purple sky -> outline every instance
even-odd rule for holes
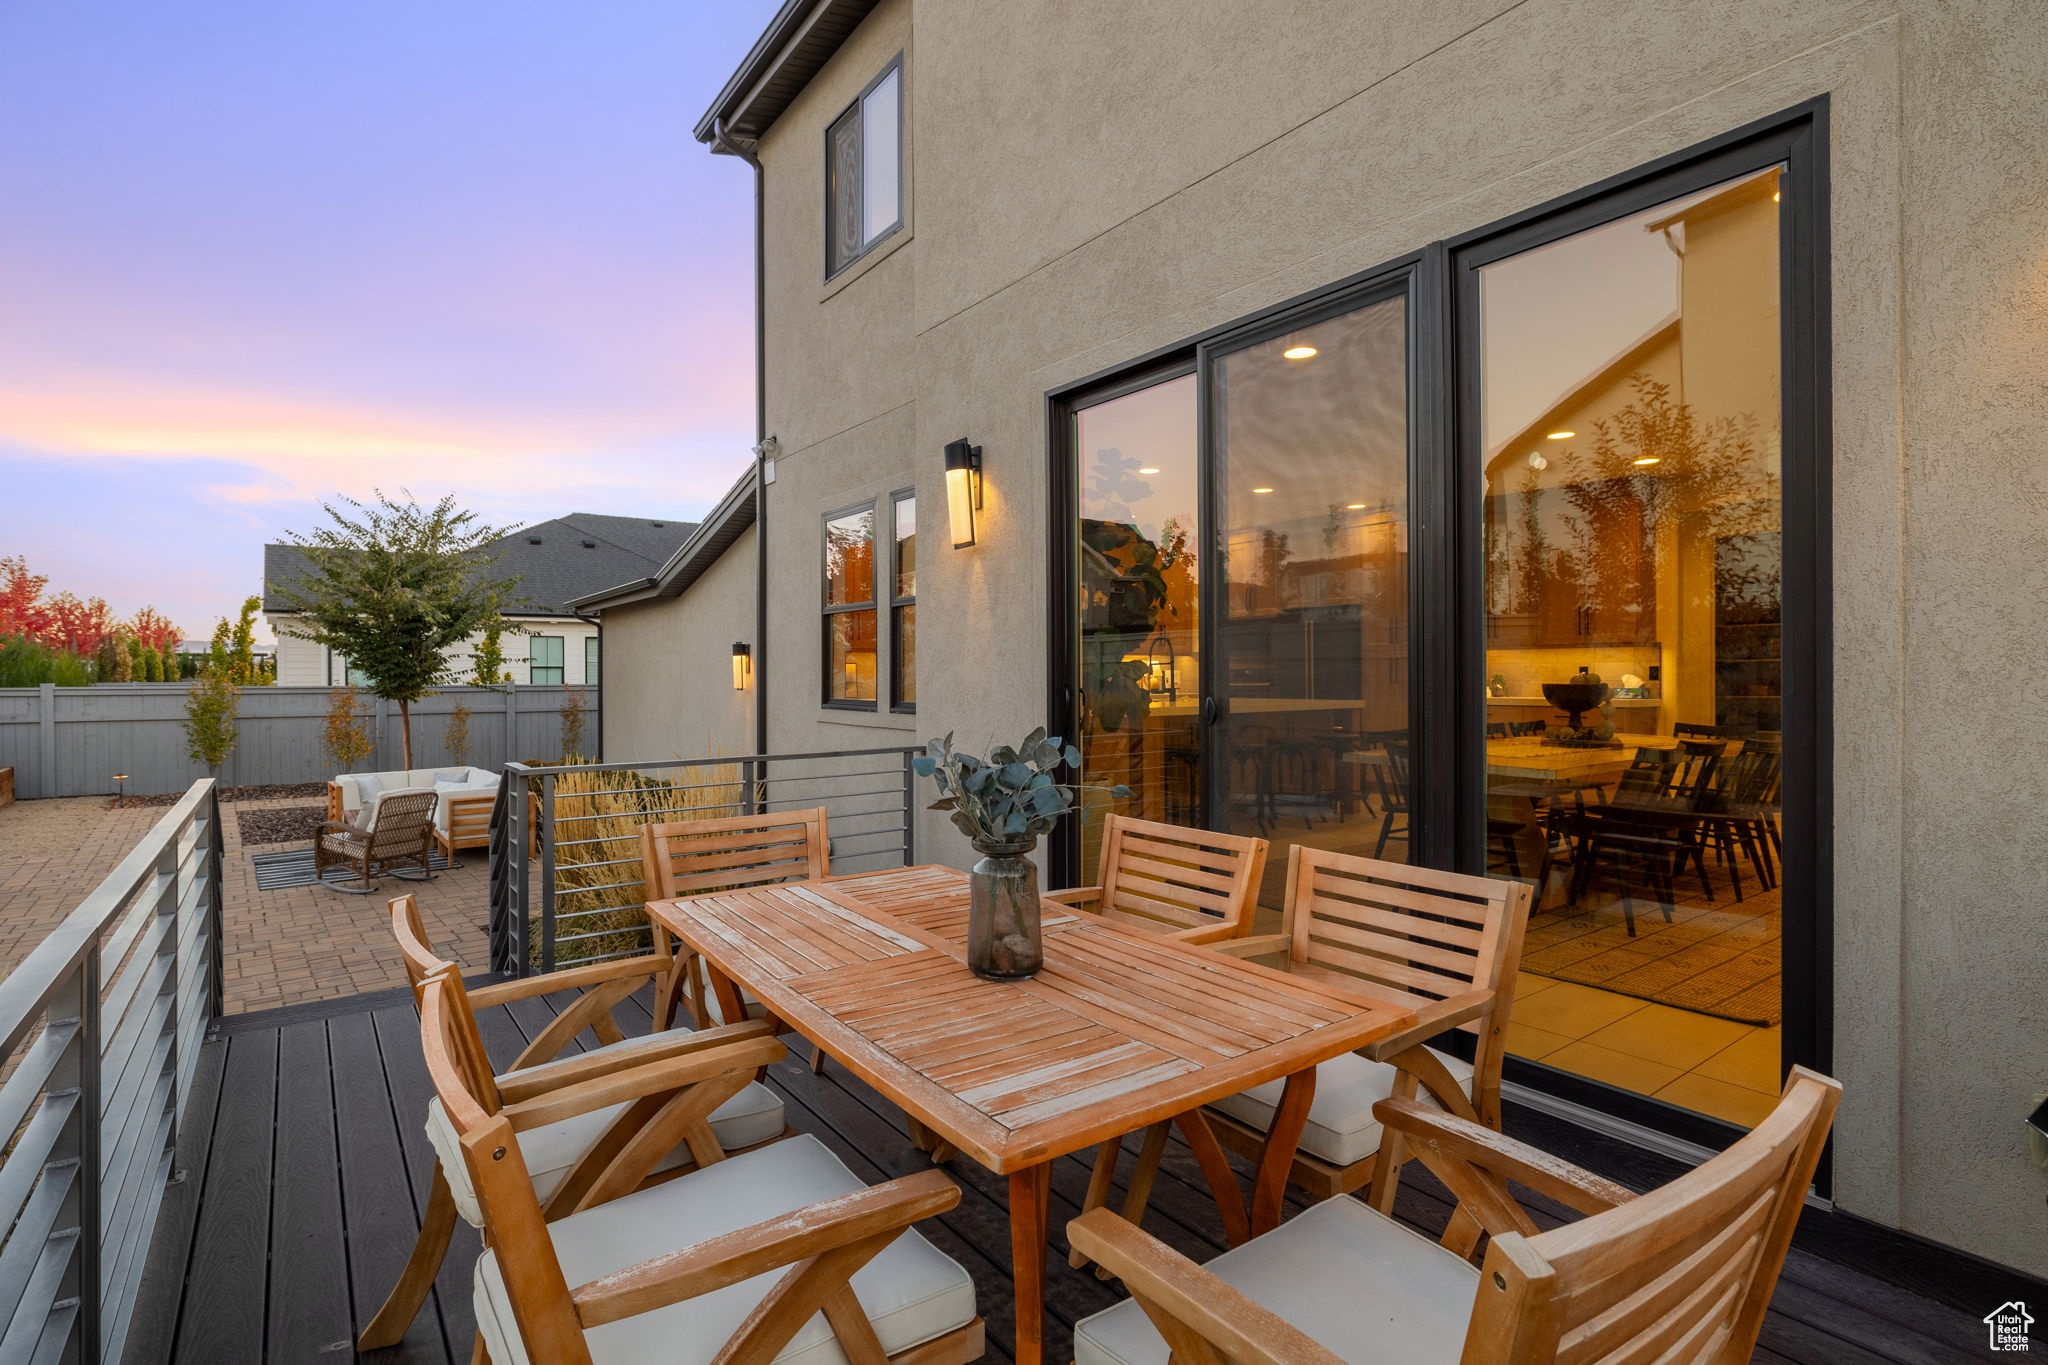
[[[362,0],[318,7],[263,0],[29,0],[0,7],[0,555],[22,554],[58,588],[104,597],[123,615],[150,602],[196,636],[259,587],[262,543],[316,524],[320,498],[405,487],[425,501],[449,492],[490,519],[515,524],[573,511],[698,516],[743,469],[752,437],[751,171],[697,145],[688,130],[775,9],[774,0],[615,0],[567,5],[557,0]]]

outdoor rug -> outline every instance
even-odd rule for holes
[[[320,884],[315,869],[314,849],[309,848],[252,854],[251,860],[255,875],[257,889],[263,891],[280,890]],[[443,855],[437,850],[430,854],[429,867],[438,871],[450,866]],[[331,879],[334,885],[343,885],[354,879],[337,872]],[[404,881],[408,879],[395,876],[388,876],[389,881]]]
[[[1747,1024],[1773,1026],[1782,1022],[1780,892],[1775,889],[1752,894],[1740,902],[1679,901],[1668,925],[1658,902],[1634,899],[1637,936],[1627,936],[1620,898],[1595,890],[1577,905],[1530,914],[1521,969],[1532,974],[1581,984]]]

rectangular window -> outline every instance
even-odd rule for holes
[[[899,58],[828,128],[826,152],[826,225],[828,278],[845,269],[899,227],[902,221],[901,166],[901,67]]]
[[[915,668],[916,660],[916,517],[914,493],[897,493],[893,499],[894,533],[893,588],[891,602],[892,680],[892,710],[906,713],[915,712],[916,694]]]
[[[530,640],[530,683],[534,685],[560,685],[564,683],[564,638],[557,636],[532,636]]]
[[[584,683],[588,686],[597,686],[600,680],[600,637],[590,636],[584,640]]]
[[[875,574],[875,510],[870,505],[828,516],[824,525],[824,705],[865,710],[876,709],[878,611]]]

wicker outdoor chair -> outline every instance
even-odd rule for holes
[[[371,894],[379,889],[372,877],[384,871],[408,880],[431,880],[430,856],[435,846],[434,813],[439,794],[431,790],[405,791],[384,797],[370,814],[368,828],[341,821],[322,822],[315,836],[316,877],[322,885],[347,894]],[[348,867],[359,886],[340,885],[327,879],[330,867]],[[416,864],[418,876],[398,870]]]

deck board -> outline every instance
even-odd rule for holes
[[[161,1340],[136,1342],[130,1361],[277,1363],[350,1358],[353,1337],[382,1302],[413,1242],[434,1164],[420,1121],[430,1094],[410,1002],[385,996],[356,1012],[239,1020],[227,1035],[207,1043],[201,1065],[220,1073],[218,1101],[194,1106],[179,1155],[191,1165],[177,1199],[189,1202],[153,1250],[145,1301],[165,1304],[136,1321]],[[1983,1358],[1976,1316],[1876,1276],[1863,1249],[1854,1268],[1837,1264],[1803,1244],[1793,1250],[1754,1359],[1764,1365],[1942,1365]],[[784,1097],[791,1127],[818,1137],[863,1180],[880,1181],[927,1168],[900,1113],[840,1065],[811,1074],[806,1043],[792,1039],[792,1056],[769,1070],[768,1083]],[[961,1156],[947,1167],[963,1189],[959,1206],[921,1229],[973,1277],[988,1330],[989,1361],[1007,1362],[1012,1320],[1007,1182]],[[404,1343],[358,1358],[383,1365],[465,1365],[474,1333],[468,1281],[480,1244],[473,1230],[458,1223],[448,1262]],[[1066,1264],[1064,1229],[1085,1192],[1092,1153],[1055,1162],[1047,1275],[1047,1358],[1068,1360],[1073,1321],[1118,1300],[1120,1290]],[[1221,1251],[1221,1226],[1198,1167],[1176,1135],[1154,1188],[1147,1230],[1199,1261]],[[1641,1189],[1670,1177],[1664,1162],[1510,1106],[1509,1131],[1569,1154]],[[552,1019],[565,998],[543,997],[485,1015],[483,1035],[501,1067]],[[1449,1196],[1425,1170],[1409,1166],[1395,1208],[1403,1220],[1433,1235],[1450,1216]],[[649,1024],[645,992],[620,1011],[633,1032]],[[1128,1139],[1110,1200],[1120,1202],[1138,1144]],[[1539,1225],[1561,1221],[1561,1209],[1538,1208]],[[1290,1191],[1289,1212],[1304,1207]]]

